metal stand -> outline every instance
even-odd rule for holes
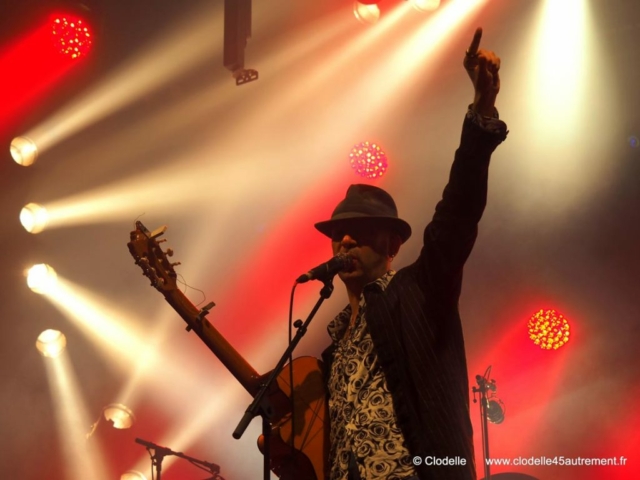
[[[246,429],[254,417],[261,414],[263,418],[264,452],[264,480],[269,480],[270,476],[270,458],[269,445],[270,425],[268,420],[272,414],[266,395],[269,391],[300,341],[307,331],[308,326],[324,301],[331,296],[333,289],[332,279],[325,281],[318,300],[304,323],[298,320],[293,324],[297,329],[296,334],[290,343],[274,369],[266,380],[261,386],[253,401],[249,406],[233,433],[233,437],[237,439],[241,438]]]
[[[156,479],[161,480],[162,468],[162,462],[165,456],[173,455],[185,459],[194,465],[207,471],[212,474],[211,480],[221,479],[220,474],[220,468],[218,465],[191,457],[179,452],[175,452],[168,448],[160,446],[148,441],[136,437],[135,442],[144,446],[149,450],[153,450],[153,454],[151,454],[152,462],[152,467],[154,467],[156,472]]]
[[[474,403],[476,403],[475,394],[480,393],[480,404],[481,426],[484,466],[484,480],[490,480],[491,476],[490,471],[490,466],[487,460],[489,456],[488,425],[488,409],[489,403],[487,393],[489,390],[494,391],[496,390],[495,381],[490,380],[486,377],[490,371],[491,367],[490,365],[485,373],[485,376],[476,375],[476,380],[478,384],[478,387],[473,387],[474,399]]]

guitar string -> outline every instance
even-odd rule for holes
[[[202,304],[206,301],[206,295],[204,291],[195,287],[192,286],[187,283],[184,278],[181,274],[177,274],[176,281],[180,283],[184,286],[184,291],[182,292],[186,295],[188,289],[190,288],[198,292],[202,295],[202,299],[200,302],[195,304],[196,308]]]

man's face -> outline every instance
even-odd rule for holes
[[[359,289],[385,274],[389,268],[391,255],[395,254],[392,245],[392,232],[370,223],[356,221],[350,224],[344,224],[335,227],[332,233],[332,244],[333,254],[346,253],[353,259],[353,268],[349,271],[339,273],[340,278],[348,285],[352,284]]]

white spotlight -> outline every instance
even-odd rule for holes
[[[380,12],[379,8],[377,4],[365,4],[360,2],[356,0],[354,4],[354,14],[357,19],[362,23],[367,24],[373,24],[377,22],[380,16]]]
[[[47,329],[39,335],[36,342],[36,346],[41,355],[52,358],[59,356],[66,348],[66,337],[59,331],[51,329]]]
[[[117,429],[127,429],[131,427],[135,421],[135,417],[132,411],[124,405],[120,404],[110,404],[105,407],[103,411],[106,420],[112,423],[113,427]]]
[[[130,470],[121,475],[120,480],[147,480],[147,477],[143,474],[137,471]]]
[[[35,203],[29,203],[20,211],[20,221],[23,227],[29,232],[35,234],[40,233],[46,227],[48,220],[47,209]]]
[[[10,153],[15,162],[23,166],[31,166],[35,161],[38,154],[38,150],[34,142],[29,137],[15,137],[10,144]]]
[[[440,5],[440,0],[409,0],[414,8],[419,11],[426,12],[433,11],[437,9]]]
[[[46,264],[36,264],[27,271],[27,285],[35,292],[41,294],[46,294],[51,292],[57,284],[57,275],[54,269],[50,266]]]

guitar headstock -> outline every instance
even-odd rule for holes
[[[167,230],[166,225],[152,232],[150,232],[140,221],[136,221],[136,230],[131,232],[130,237],[131,241],[127,244],[130,252],[134,259],[136,264],[142,269],[144,275],[151,281],[151,285],[159,291],[163,293],[177,289],[176,281],[177,275],[173,267],[180,264],[179,262],[171,263],[167,257],[173,256],[173,251],[169,248],[165,253],[161,248],[159,244],[167,240],[155,240]]]

